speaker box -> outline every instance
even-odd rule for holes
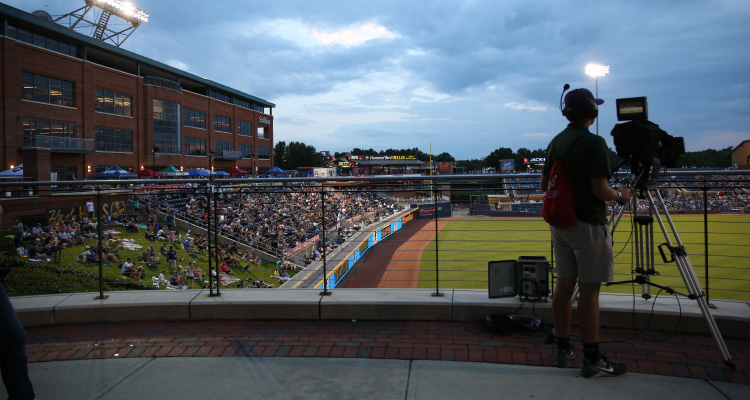
[[[507,260],[505,261],[492,261],[488,263],[488,290],[489,298],[506,297],[516,296],[518,294],[516,274],[517,264],[516,260]]]
[[[517,263],[516,276],[517,280],[518,294],[523,297],[528,297],[547,298],[549,295],[549,263],[546,257],[532,256],[521,256]]]

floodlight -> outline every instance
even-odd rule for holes
[[[607,65],[592,64],[588,64],[585,70],[587,75],[595,78],[602,77],[609,73],[609,66]]]
[[[118,47],[133,33],[133,31],[143,23],[148,21],[149,15],[145,12],[135,7],[130,1],[116,0],[84,0],[86,5],[72,12],[66,14],[54,20],[54,23],[64,19],[68,20],[68,27],[74,30],[78,29],[85,30],[90,28],[94,28],[91,35],[94,39],[102,41],[110,41]],[[130,23],[130,27],[120,30],[113,30],[108,27],[109,21],[111,15],[116,16]],[[94,19],[86,19],[87,13],[93,9]]]
[[[587,65],[585,69],[586,74],[594,78],[595,78],[596,90],[595,97],[598,98],[598,78],[604,76],[609,73],[609,66],[605,65],[593,64],[593,63]],[[599,135],[598,122],[598,116],[596,119],[596,134]]]
[[[143,11],[136,8],[130,1],[112,0],[85,0],[88,5],[93,5],[106,11],[116,15],[134,24],[140,24],[144,22],[148,22],[148,14]]]

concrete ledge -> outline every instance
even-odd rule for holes
[[[634,300],[633,295],[621,294],[607,294],[600,297],[601,326],[638,329],[648,328],[650,330],[669,332],[675,331],[679,332],[710,333],[709,325],[701,310],[697,301],[682,297],[662,296],[646,300],[637,295]],[[746,333],[750,319],[750,306],[744,302],[716,300],[710,302],[715,305],[710,311],[717,326],[723,335],[734,337],[750,337],[750,333]]]
[[[71,294],[61,294],[57,295],[34,296],[16,297],[10,299],[22,324],[27,327],[50,325],[55,325],[54,310],[56,306],[68,298]]]
[[[465,289],[454,289],[453,314],[453,320],[458,321],[471,321],[484,320],[487,314],[515,314],[534,315],[540,318],[546,323],[552,323],[551,300],[535,302],[522,301],[520,297],[489,298],[487,290]]]
[[[272,289],[249,289],[247,290],[221,290],[221,296],[211,297],[208,290],[204,290],[191,301],[190,308],[190,320],[319,320],[319,307],[320,297],[317,290],[288,290],[280,291]]]
[[[54,324],[73,324],[107,322],[147,321],[154,320],[189,320],[190,314],[189,306],[191,300],[200,292],[194,291],[118,291],[104,293],[110,297],[106,299],[99,299],[99,293],[80,293],[72,294],[54,307]]]
[[[434,290],[424,289],[334,289],[331,296],[324,296],[321,302],[321,319],[332,319],[349,320],[353,319],[370,320],[452,320],[453,289],[443,291],[443,296],[433,296]]]
[[[486,290],[446,289],[441,297],[433,296],[433,289],[331,289],[331,296],[321,296],[319,289],[274,290],[270,289],[230,289],[221,291],[222,296],[210,297],[208,290],[107,292],[108,299],[98,299],[98,293],[83,293],[41,296],[13,297],[11,300],[23,324],[28,327],[45,325],[164,320],[343,320],[480,321],[488,314],[509,314],[534,315],[551,324],[551,301],[523,302],[517,297],[489,299]],[[710,328],[696,301],[688,299],[663,296],[646,300],[626,294],[602,294],[600,298],[601,325],[605,327],[632,329],[647,329],[652,331],[710,333]],[[750,339],[750,303],[734,301],[711,300],[716,307],[710,310],[722,336]]]

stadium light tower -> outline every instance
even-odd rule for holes
[[[598,78],[604,76],[609,73],[609,66],[607,65],[592,64],[588,64],[585,69],[586,74],[590,76],[595,78],[595,84],[596,88],[595,89],[596,92],[594,97],[598,98]],[[598,116],[596,119],[596,134],[599,135],[598,124]]]
[[[130,1],[114,0],[84,0],[85,6],[54,19],[54,23],[67,18],[67,27],[74,30],[92,29],[90,36],[97,40],[104,41],[109,41],[119,48],[125,40],[143,23],[148,21],[149,14],[137,8]],[[115,15],[130,24],[120,24],[126,26],[124,29],[118,30],[108,28],[110,17]],[[86,15],[93,9],[93,20],[87,20]]]

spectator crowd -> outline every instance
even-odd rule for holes
[[[310,256],[314,258],[317,253],[341,239],[337,235],[343,236],[355,229],[398,211],[403,207],[394,202],[371,193],[357,190],[331,191],[325,192],[325,207],[321,201],[321,193],[311,188],[259,187],[218,194],[216,205],[212,200],[207,205],[205,196],[198,195],[168,194],[153,195],[141,200],[166,213],[167,221],[176,217],[203,227],[208,219],[216,217],[222,236],[267,252],[279,258],[284,258],[296,247],[320,234],[325,220],[327,232],[327,243],[312,249]],[[322,213],[325,208],[325,219]]]

